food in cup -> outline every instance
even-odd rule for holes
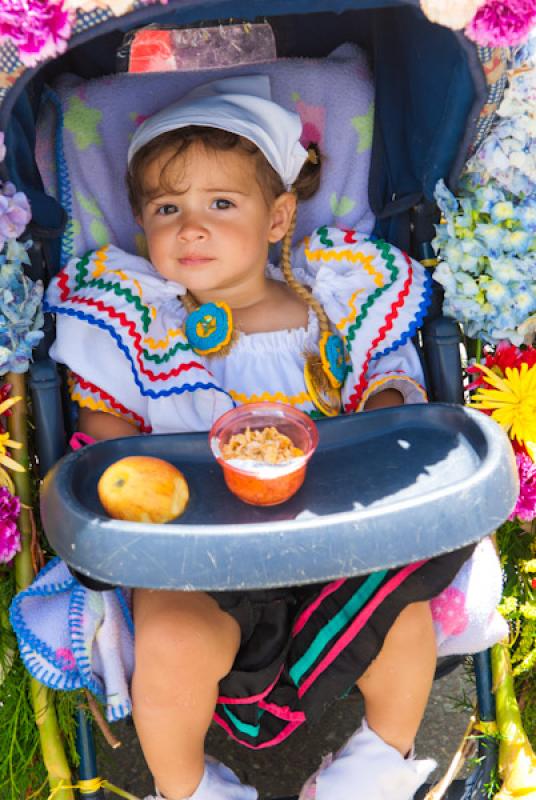
[[[280,433],[276,427],[270,426],[261,430],[248,428],[242,433],[233,434],[227,444],[222,445],[222,457],[228,461],[235,458],[257,462],[275,464],[286,463],[292,459],[304,455],[303,451],[294,445],[291,439],[284,434]]]
[[[252,505],[267,506],[276,505],[287,500],[297,492],[304,482],[308,462],[318,444],[318,434],[315,423],[304,413],[290,406],[279,403],[264,402],[244,405],[229,411],[214,423],[209,436],[209,441],[215,458],[222,467],[227,488],[243,501]]]

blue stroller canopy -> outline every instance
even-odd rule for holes
[[[34,157],[36,122],[44,85],[64,72],[73,72],[89,80],[115,71],[116,52],[126,32],[150,24],[186,26],[228,19],[252,20],[267,18],[275,32],[279,56],[323,57],[344,41],[352,41],[367,50],[375,78],[376,103],[368,200],[378,221],[378,233],[403,247],[407,244],[400,221],[409,209],[424,199],[431,200],[436,182],[442,177],[453,188],[475,138],[478,116],[487,99],[487,86],[476,47],[461,34],[428,22],[416,3],[406,4],[353,0],[171,0],[167,6],[145,6],[118,18],[94,12],[85,16],[85,23],[77,28],[65,54],[34,69],[26,70],[5,94],[0,109],[0,130],[6,131],[8,177],[30,198],[33,212],[32,235],[36,238],[59,239],[66,215],[55,199],[45,195]],[[0,68],[4,56],[0,45]]]

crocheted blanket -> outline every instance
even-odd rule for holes
[[[63,77],[49,94],[41,114],[37,130],[36,156],[46,191],[57,198],[69,214],[69,223],[63,238],[62,265],[72,256],[80,256],[107,243],[115,244],[128,252],[143,255],[143,236],[130,211],[125,186],[126,154],[130,138],[137,125],[196,86],[213,79],[231,74],[267,74],[271,80],[273,97],[276,102],[299,114],[303,122],[303,143],[316,142],[325,156],[320,191],[299,209],[297,231],[298,240],[322,224],[355,229],[364,234],[372,232],[374,218],[368,204],[368,184],[374,107],[373,84],[364,54],[355,45],[343,45],[325,59],[288,59],[227,69],[143,74],[119,74],[87,82],[73,76]]]
[[[97,592],[83,587],[73,578],[64,562],[57,557],[43,569],[29,588],[16,595],[10,607],[10,620],[18,640],[21,657],[32,676],[50,688],[68,690],[87,688],[104,703],[108,721],[114,721],[128,715],[131,710],[129,686],[134,664],[134,632],[130,612],[130,590],[125,589]],[[483,650],[505,637],[508,631],[506,623],[496,610],[502,591],[501,569],[491,539],[484,539],[461,569],[450,586],[430,602],[439,656],[471,653]]]

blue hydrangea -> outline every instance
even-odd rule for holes
[[[35,282],[25,275],[23,268],[29,261],[25,245],[16,241],[8,241],[0,258],[0,375],[4,375],[8,372],[22,373],[27,371],[33,349],[43,337],[42,327],[43,323],[42,303],[43,287],[41,282]]]
[[[434,277],[445,289],[444,312],[460,320],[469,336],[481,338],[494,344],[507,336],[514,344],[521,344],[523,337],[519,329],[526,319],[536,312],[536,234],[524,222],[532,219],[533,200],[530,206],[526,198],[521,199],[493,184],[484,188],[484,200],[480,203],[480,191],[477,187],[472,197],[455,198],[442,181],[435,195],[443,215],[433,244],[441,260]]]

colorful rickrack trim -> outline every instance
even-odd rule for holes
[[[349,328],[346,335],[346,342],[348,353],[352,348],[352,343],[361,325],[367,316],[370,308],[383,293],[392,287],[399,275],[399,270],[395,263],[395,258],[388,244],[382,240],[376,240],[374,244],[380,252],[385,264],[391,275],[391,280],[386,284],[379,286],[367,299],[361,307],[361,312],[356,318],[354,322]]]
[[[405,300],[409,294],[413,280],[413,268],[410,259],[406,257],[408,264],[408,274],[401,290],[398,294],[397,299],[392,303],[390,312],[385,316],[384,324],[380,328],[377,335],[372,342],[365,356],[358,381],[355,387],[355,391],[350,397],[348,401],[345,405],[345,411],[353,411],[359,403],[360,398],[366,386],[366,373],[374,351],[380,342],[384,340],[391,329],[398,315],[399,310],[404,304]],[[395,277],[392,278],[394,283]],[[396,273],[398,276],[398,269]]]
[[[389,374],[377,379],[371,378],[357,405],[351,409],[345,406],[345,411],[352,411],[359,412],[363,410],[364,406],[368,399],[382,388],[387,388],[386,384],[403,381],[408,383],[421,392],[422,396],[423,402],[427,402],[427,394],[424,388],[418,382],[401,372],[400,374]],[[395,388],[400,391],[397,386],[392,386]]]
[[[68,382],[69,394],[72,400],[78,404],[81,408],[87,408],[111,414],[126,421],[134,426],[142,433],[152,433],[152,427],[146,423],[142,417],[119,402],[111,395],[92,383],[84,379],[72,371],[68,378]],[[83,394],[77,390],[78,387],[89,394]]]
[[[144,385],[141,380],[136,367],[139,365],[141,373],[148,376],[151,381],[155,381],[177,376],[183,372],[195,368],[199,368],[212,377],[211,373],[199,363],[195,362],[180,365],[167,373],[161,373],[155,374],[143,367],[138,355],[135,363],[129,349],[113,326],[88,314],[60,306],[56,306],[45,302],[44,310],[53,313],[72,316],[104,330],[112,336],[120,350],[123,352],[129,363],[134,380],[142,395],[155,399],[200,390],[208,390],[212,389],[227,394],[223,388],[211,382],[205,383],[198,381],[192,384],[185,383],[178,387],[174,386],[168,389],[162,389],[156,391]],[[132,337],[134,346],[139,352],[139,335],[130,321],[126,320],[123,314],[119,314],[113,309],[108,309],[101,307],[108,311],[111,317],[115,317],[124,322]],[[88,300],[88,305],[93,305]]]
[[[188,315],[185,325],[185,333],[189,343],[193,350],[200,355],[206,355],[218,352],[228,345],[231,339],[233,330],[233,322],[231,308],[224,302],[209,302],[202,305]]]
[[[396,350],[411,340],[422,325],[431,303],[432,299],[433,285],[432,275],[428,270],[424,274],[424,284],[422,297],[416,314],[413,320],[409,325],[406,331],[403,332],[398,339],[382,351],[376,353],[372,356],[372,360],[378,359]],[[401,251],[408,264],[411,264],[411,260],[407,254]]]
[[[374,282],[377,287],[382,287],[384,283],[384,277],[381,272],[375,269],[373,265],[375,254],[370,254],[366,256],[362,253],[350,249],[336,250],[328,250],[322,249],[312,250],[306,247],[304,252],[307,259],[311,262],[320,260],[327,263],[333,261],[339,262],[342,261],[347,261],[353,264],[358,264],[362,266],[365,271],[374,278]]]
[[[366,290],[359,288],[353,292],[348,301],[348,305],[350,309],[348,315],[340,319],[340,320],[336,325],[337,330],[343,330],[346,325],[350,323],[357,318],[359,312],[355,304],[355,301],[359,295],[363,293]]]
[[[319,343],[319,348],[322,365],[324,372],[333,388],[340,388],[345,380],[347,369],[344,348],[342,340],[337,335],[326,332],[322,334]]]
[[[165,380],[195,368],[203,371],[207,376],[214,377],[201,363],[194,361],[181,364],[166,372],[154,373],[144,365],[143,357],[144,351],[141,345],[142,338],[133,319],[128,319],[124,312],[119,312],[115,307],[106,305],[101,301],[81,295],[72,294],[68,282],[70,276],[65,268],[58,276],[58,285],[62,305],[56,305],[45,300],[43,310],[77,318],[108,332],[114,339],[128,360],[135,381],[142,395],[154,398],[165,397],[200,390],[215,390],[227,394],[224,389],[211,381],[206,383],[198,381],[155,391],[142,384],[138,371],[152,382]],[[114,325],[109,320],[117,320],[121,328],[126,334],[136,354],[135,361],[129,348]],[[127,294],[128,290],[123,293],[119,286],[111,286],[116,294]],[[89,312],[78,310],[77,306],[89,306]],[[107,316],[107,321],[94,315],[99,312]],[[136,302],[139,312],[148,311],[147,307],[140,307]],[[131,298],[132,302],[139,301],[139,298]],[[98,287],[108,289],[110,285]]]
[[[234,401],[241,404],[264,402],[279,402],[294,406],[305,405],[309,405],[313,402],[310,396],[307,392],[301,392],[295,395],[290,396],[280,392],[271,393],[267,392],[249,395],[232,390],[228,390],[229,394]]]

